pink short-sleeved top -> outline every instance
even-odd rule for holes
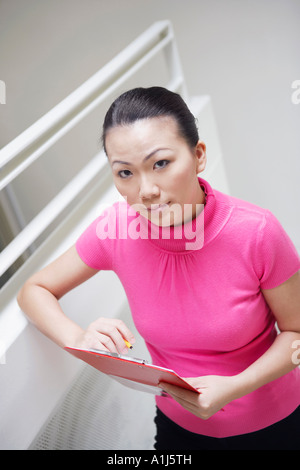
[[[80,257],[88,266],[101,270],[113,270],[118,276],[124,287],[136,327],[144,339],[154,364],[175,370],[181,377],[197,377],[207,375],[231,375],[240,373],[265,352],[273,342],[276,336],[275,319],[260,290],[273,288],[284,282],[300,269],[299,256],[293,244],[276,218],[269,211],[214,190],[205,180],[198,178],[206,194],[206,203],[203,211],[192,221],[181,227],[158,228],[132,210],[125,201],[114,204],[105,210],[86,230],[77,241],[76,246]],[[215,437],[223,437],[252,432],[272,424],[288,416],[300,403],[300,368],[296,369],[251,393],[228,404],[224,409],[207,420],[203,420],[190,413],[169,397],[156,397],[157,405],[170,419],[189,431]]]

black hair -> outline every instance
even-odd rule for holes
[[[199,139],[195,118],[180,95],[162,87],[155,87],[145,88],[139,87],[125,92],[118,97],[111,105],[106,114],[103,125],[102,142],[106,153],[105,142],[106,134],[109,129],[119,126],[133,124],[136,120],[148,119],[158,117],[171,117],[177,122],[179,133],[186,141],[190,148],[194,148]]]

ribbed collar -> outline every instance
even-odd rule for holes
[[[203,248],[215,238],[223,228],[230,216],[232,208],[226,195],[212,189],[208,182],[199,177],[199,183],[204,191],[206,196],[204,208],[194,219],[182,225],[173,227],[159,227],[142,217],[141,227],[141,231],[148,234],[147,238],[157,247],[167,251],[176,252],[187,252],[198,250]]]

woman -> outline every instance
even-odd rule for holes
[[[295,428],[300,417],[300,373],[295,360],[295,349],[300,339],[300,292],[299,257],[289,238],[273,215],[268,211],[213,190],[208,182],[197,176],[206,168],[206,146],[199,138],[194,118],[179,95],[158,86],[146,89],[138,88],[122,94],[108,110],[103,127],[103,144],[111,167],[115,185],[126,201],[115,204],[90,225],[73,247],[51,264],[28,280],[18,296],[20,306],[37,327],[60,346],[96,348],[124,354],[124,340],[135,342],[131,331],[120,320],[99,318],[84,330],[64,315],[58,301],[65,293],[94,275],[99,270],[115,270],[124,286],[136,326],[143,337],[155,364],[174,369],[199,390],[199,394],[166,384],[160,384],[169,396],[157,396],[157,424],[156,449],[300,449],[299,431]]]

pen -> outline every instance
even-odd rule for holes
[[[129,349],[132,349],[133,347],[128,341],[124,339],[124,341],[126,345]]]

